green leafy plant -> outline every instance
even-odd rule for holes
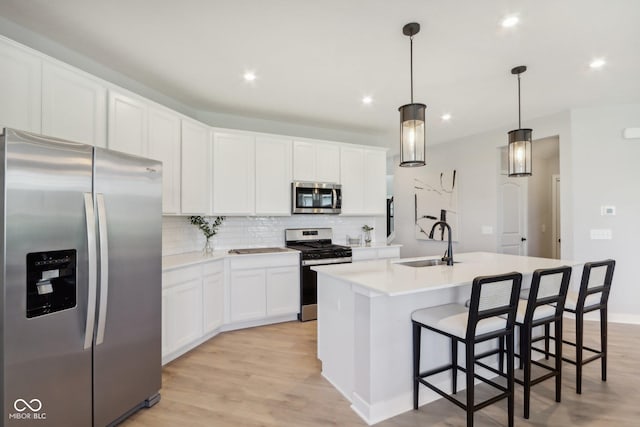
[[[208,239],[217,234],[217,228],[221,225],[225,218],[221,216],[214,217],[196,216],[190,216],[189,219],[191,223],[199,228],[207,239]]]
[[[374,227],[370,227],[370,226],[365,224],[365,225],[362,226],[362,230],[365,232],[368,232],[374,230]]]

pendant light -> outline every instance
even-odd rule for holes
[[[523,65],[512,69],[511,73],[517,75],[518,81],[518,129],[512,130],[508,132],[508,173],[509,177],[526,177],[532,175],[532,129],[528,128],[522,128],[521,123],[520,79],[520,75],[528,69]]]
[[[408,23],[403,28],[403,34],[410,37],[410,68],[411,90],[411,103],[399,107],[400,117],[400,167],[410,167],[425,166],[425,143],[426,139],[425,116],[426,104],[413,103],[413,36],[420,31],[420,25],[417,23]]]

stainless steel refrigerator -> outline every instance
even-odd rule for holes
[[[0,326],[0,400],[3,406],[3,426],[105,426],[119,421],[139,408],[157,403],[161,384],[161,166],[159,162],[80,144],[5,128],[0,140],[1,225],[0,230],[1,281]]]

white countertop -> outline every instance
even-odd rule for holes
[[[402,247],[402,245],[400,244],[375,243],[374,243],[370,243],[372,244],[370,246],[360,245],[355,246],[345,245],[348,246],[353,250],[377,249],[379,248],[398,247]]]
[[[168,271],[174,269],[213,261],[222,260],[228,257],[263,256],[284,255],[290,255],[293,253],[298,253],[299,251],[287,248],[287,251],[250,254],[230,254],[228,249],[214,251],[211,255],[205,255],[200,251],[184,253],[181,254],[162,256],[162,271]]]
[[[426,257],[396,260],[376,260],[347,264],[341,264],[312,267],[320,274],[325,274],[363,287],[370,290],[391,296],[403,295],[470,284],[476,276],[495,275],[515,271],[525,274],[531,274],[534,270],[542,268],[553,268],[566,265],[573,266],[581,264],[574,261],[510,255],[485,252],[454,253],[454,259],[457,263],[452,266],[443,265],[426,267],[412,267],[398,264],[402,262],[423,259],[436,259],[440,257]],[[527,287],[524,282],[522,287]]]

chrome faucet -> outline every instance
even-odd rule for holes
[[[434,232],[437,226],[446,226],[448,233],[448,246],[444,256],[443,255],[442,261],[446,261],[447,265],[453,266],[454,262],[453,260],[452,243],[452,231],[450,226],[447,222],[443,221],[438,221],[434,223],[429,234],[429,239],[433,239]]]

